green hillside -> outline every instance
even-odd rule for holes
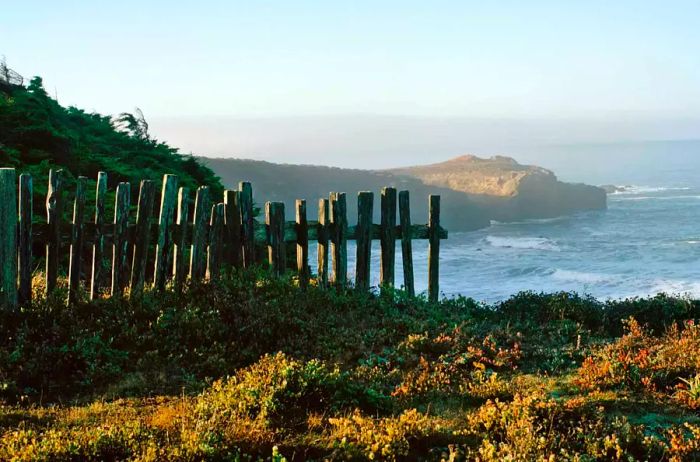
[[[115,117],[90,112],[74,107],[63,107],[45,91],[41,77],[34,77],[25,85],[23,80],[0,63],[0,166],[17,168],[21,173],[31,173],[34,179],[34,187],[37,195],[45,194],[49,168],[63,168],[71,178],[83,175],[94,181],[99,171],[108,171],[110,190],[119,182],[128,181],[135,189],[142,178],[160,181],[164,173],[179,175],[181,186],[195,188],[200,185],[209,185],[217,196],[224,190],[220,181],[210,168],[203,165],[193,156],[181,154],[177,149],[155,139],[148,132],[148,125],[139,110],[136,114],[124,113]]]

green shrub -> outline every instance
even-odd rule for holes
[[[197,400],[196,410],[198,418],[214,428],[225,427],[228,421],[250,420],[265,430],[293,429],[305,426],[309,413],[328,411],[345,403],[334,399],[345,385],[347,378],[336,369],[331,369],[321,362],[316,360],[305,362],[296,361],[281,353],[274,355],[265,355],[256,363],[239,371],[234,377],[217,381],[204,393]]]

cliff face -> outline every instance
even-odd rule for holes
[[[469,194],[502,197],[510,197],[518,194],[521,183],[527,178],[537,177],[545,181],[556,180],[554,174],[548,170],[533,166],[526,166],[519,164],[512,158],[500,156],[484,159],[471,155],[465,155],[441,163],[390,170],[394,173],[406,175],[418,178],[426,184],[446,187]]]
[[[428,185],[446,188],[464,193],[473,202],[485,208],[492,220],[509,221],[521,219],[554,217],[580,210],[603,209],[607,206],[606,192],[601,188],[580,184],[565,183],[558,180],[554,173],[541,167],[520,164],[512,158],[500,156],[484,159],[469,154],[436,164],[389,170],[393,174],[417,178]]]
[[[349,218],[352,223],[356,215],[357,191],[375,191],[374,220],[379,221],[379,193],[382,187],[390,186],[411,191],[412,219],[414,223],[427,223],[428,194],[441,194],[441,222],[445,228],[455,231],[469,231],[489,226],[490,220],[509,221],[531,218],[546,218],[562,215],[583,209],[606,208],[606,194],[602,189],[584,185],[576,185],[559,182],[551,171],[537,167],[521,165],[507,157],[481,159],[474,156],[464,156],[438,164],[382,171],[343,169],[309,165],[291,165],[239,159],[205,159],[205,163],[219,176],[226,187],[236,187],[239,181],[250,181],[253,185],[255,202],[259,205],[269,200],[285,202],[288,218],[292,213],[295,199],[306,199],[309,219],[316,217],[318,198],[327,198],[330,191],[346,191]]]
[[[317,215],[318,198],[328,198],[330,191],[346,192],[349,222],[354,222],[357,215],[357,191],[371,191],[375,193],[374,206],[374,215],[375,223],[379,222],[381,188],[387,186],[410,191],[411,214],[414,223],[428,223],[428,195],[437,194],[442,196],[441,210],[441,224],[449,230],[474,230],[488,226],[490,219],[483,208],[469,199],[467,195],[461,192],[438,186],[427,185],[417,178],[379,171],[334,168],[322,166],[278,164],[260,161],[237,159],[217,159],[209,158],[203,162],[213,169],[227,187],[235,189],[240,181],[251,181],[253,188],[254,200],[258,206],[267,201],[281,201],[285,203],[287,217],[293,216],[295,199],[306,199],[309,220],[315,220]]]

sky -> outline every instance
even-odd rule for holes
[[[6,57],[8,66],[25,76],[41,75],[49,92],[63,104],[110,114],[142,108],[156,136],[197,154],[350,166],[387,166],[442,159],[467,152],[490,154],[545,143],[604,142],[700,138],[700,1],[687,1],[409,1],[213,1],[26,1],[4,4],[0,18],[0,54]]]

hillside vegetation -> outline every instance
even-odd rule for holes
[[[0,72],[0,166],[17,168],[21,173],[31,173],[34,179],[34,187],[37,194],[35,206],[42,208],[49,168],[63,168],[69,178],[83,175],[94,181],[99,171],[108,171],[110,189],[114,189],[117,183],[124,181],[130,182],[136,193],[140,180],[147,179],[161,181],[163,174],[169,173],[179,175],[181,185],[193,188],[202,185],[209,185],[217,195],[224,189],[214,173],[192,156],[182,154],[176,149],[154,139],[148,132],[148,125],[138,110],[136,115],[127,113],[114,117],[88,112],[75,107],[63,107],[45,91],[41,77],[33,77],[26,86],[9,82],[3,79]]]
[[[432,302],[395,290],[366,293],[349,288],[300,287],[292,275],[273,279],[265,268],[226,270],[228,277],[215,283],[189,284],[183,290],[143,291],[131,298],[81,300],[66,307],[66,280],[46,298],[41,274],[35,273],[33,301],[17,310],[0,310],[0,460],[4,461],[405,460],[543,461],[568,460],[680,461],[700,459],[700,301],[661,295],[653,298],[603,302],[574,294],[522,293],[492,306],[461,297]],[[216,195],[223,187],[209,168],[151,138],[141,115],[123,114],[116,119],[58,105],[36,77],[26,86],[0,77],[0,156],[3,165],[34,174],[37,194],[45,193],[48,168],[65,168],[70,176],[85,175],[93,179],[99,170],[109,171],[111,187],[118,181],[159,180],[163,173],[176,173],[184,186],[210,185]],[[285,171],[257,164],[274,183],[276,174]],[[374,172],[370,182],[384,181],[387,174]],[[291,179],[304,184],[301,171]],[[405,179],[411,188],[419,180]],[[34,206],[43,208],[43,197]]]
[[[693,320],[700,318],[700,302],[658,295],[652,299],[603,302],[566,293],[548,295],[524,293],[496,305],[484,305],[462,297],[433,303],[397,292],[380,295],[317,288],[299,289],[293,279],[270,279],[263,270],[236,273],[231,280],[187,287],[184,292],[146,293],[136,300],[100,300],[64,307],[65,293],[38,300],[17,313],[0,313],[0,387],[5,404],[0,407],[0,460],[353,460],[484,460],[696,460],[700,455],[700,330]]]

